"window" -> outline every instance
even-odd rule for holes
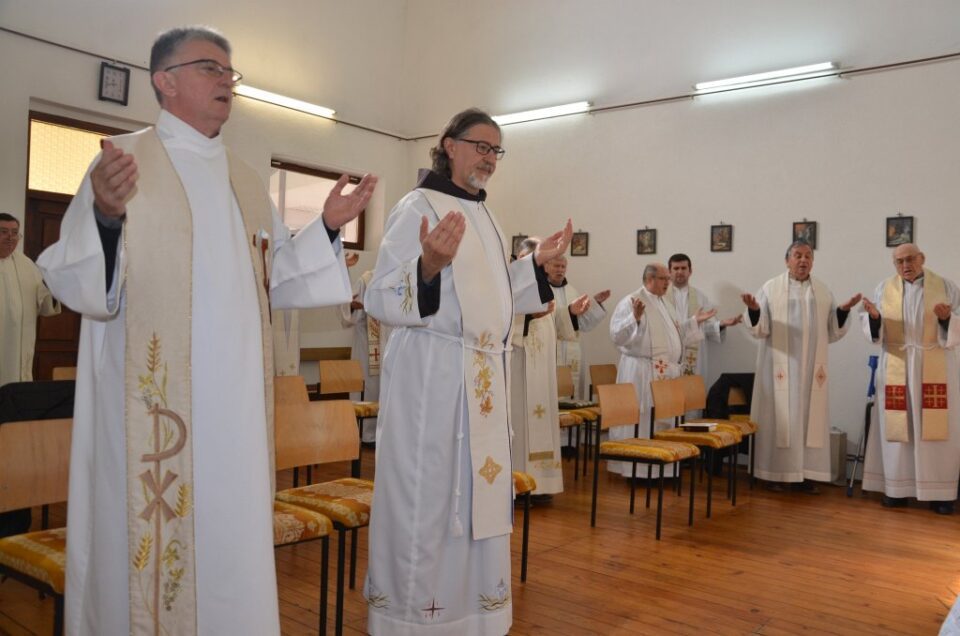
[[[30,112],[29,128],[28,190],[72,195],[76,193],[91,162],[100,150],[100,142],[105,137],[126,131],[114,130],[43,113]]]
[[[270,194],[285,224],[294,234],[322,213],[323,203],[341,175],[332,171],[298,165],[276,159],[271,162]],[[364,243],[364,211],[356,219],[341,228],[341,237],[345,248],[362,250]],[[344,189],[344,194],[349,192],[360,182],[360,177],[351,175],[349,183]]]

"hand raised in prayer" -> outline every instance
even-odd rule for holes
[[[745,293],[741,294],[741,298],[744,303],[748,309],[756,311],[760,309],[760,305],[754,296],[750,294]]]
[[[739,314],[734,317],[730,318],[720,321],[720,327],[728,327],[736,325],[742,322],[743,318],[743,314]]]
[[[456,254],[465,230],[465,218],[461,212],[450,211],[431,231],[426,217],[422,217],[420,228],[420,242],[422,247],[421,266],[421,274],[425,282],[431,282],[442,269],[451,263]]]
[[[845,303],[838,308],[844,311],[850,311],[864,296],[859,293],[852,297]]]
[[[645,309],[645,305],[639,297],[632,297],[631,300],[634,318],[639,323],[643,315]]]
[[[358,185],[348,194],[342,193],[349,180],[349,175],[344,174],[338,180],[324,202],[322,217],[327,228],[335,230],[359,216],[369,201],[377,184],[378,178],[371,174],[364,175]]]
[[[601,304],[609,298],[612,292],[608,289],[600,292],[594,295],[594,300],[599,304]]]
[[[933,307],[933,311],[936,316],[939,320],[946,320],[950,318],[952,311],[952,307],[950,304],[942,303],[938,303]]]
[[[359,260],[359,254],[355,252],[347,252],[345,255],[345,263],[348,268],[356,265]]]
[[[585,313],[589,309],[591,300],[588,294],[583,294],[577,298],[568,305],[568,309],[571,315],[575,316],[579,316]]]
[[[880,318],[880,313],[874,303],[865,297],[862,300],[862,306],[865,311],[869,314],[870,318],[875,320]]]
[[[703,309],[699,310],[695,316],[698,325],[712,318],[716,315],[717,311],[715,308],[708,311]]]
[[[554,300],[551,300],[548,304],[548,306],[546,310],[542,312],[531,314],[534,319],[542,318],[551,314],[555,309],[556,304]]]
[[[133,190],[139,175],[137,166],[133,155],[125,153],[121,149],[117,148],[108,140],[104,139],[102,143],[102,149],[101,158],[91,172],[90,177],[94,196],[95,206],[100,213],[108,217],[118,218],[126,214],[126,201]]]
[[[534,259],[536,264],[540,266],[555,257],[564,254],[572,238],[572,222],[569,218],[564,228],[541,241],[534,253]]]

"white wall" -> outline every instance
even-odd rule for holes
[[[840,79],[761,89],[670,104],[507,126],[502,144],[508,151],[490,185],[490,202],[507,234],[548,234],[572,216],[575,228],[590,232],[590,255],[569,258],[568,277],[582,292],[611,288],[614,302],[639,286],[643,266],[679,250],[691,255],[694,267],[693,282],[719,304],[723,317],[742,311],[741,291],[755,292],[765,280],[783,271],[783,253],[791,238],[792,222],[805,218],[820,223],[814,273],[828,283],[840,303],[858,292],[871,293],[880,280],[894,273],[884,234],[885,217],[901,212],[915,217],[917,239],[931,269],[960,280],[960,251],[956,247],[960,193],[960,128],[955,124],[960,105],[959,61]],[[830,350],[831,420],[855,440],[861,429],[867,378],[866,357],[875,350],[856,328]],[[737,327],[722,345],[711,345],[709,382],[722,371],[753,371],[756,345]],[[606,324],[584,336],[587,364],[616,361]],[[709,252],[709,226],[721,221],[734,224],[734,250],[728,254]],[[658,229],[657,256],[636,256],[636,230],[647,226]],[[422,141],[414,156],[424,157],[430,141]]]

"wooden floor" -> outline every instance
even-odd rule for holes
[[[826,487],[820,496],[747,489],[742,477],[736,509],[720,495],[724,481],[718,480],[712,520],[704,520],[704,489],[699,489],[695,527],[686,527],[686,498],[667,497],[662,541],[654,541],[654,512],[640,507],[632,518],[627,512],[628,488],[622,479],[601,474],[599,519],[595,530],[589,527],[590,480],[572,481],[573,462],[565,464],[566,492],[532,512],[529,572],[526,584],[520,584],[520,531],[513,535],[513,635],[552,634],[871,634],[935,634],[960,589],[960,516],[940,517],[923,507],[891,510],[880,507],[877,495],[846,497],[842,487]],[[282,630],[285,635],[316,634],[317,626],[319,543],[281,548],[276,553]],[[52,627],[52,603],[14,581],[0,583],[0,634],[50,634]],[[346,596],[346,634],[365,634],[366,605],[360,591],[366,566],[366,530],[361,532],[358,586]],[[321,476],[343,476],[349,472],[345,465],[326,467]],[[373,463],[371,451],[365,451],[364,475],[368,477]],[[63,519],[63,510],[53,510],[54,523]],[[290,484],[290,475],[280,475],[280,487]],[[334,594],[331,568],[331,621]]]

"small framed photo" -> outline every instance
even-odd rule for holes
[[[817,248],[817,221],[802,221],[793,223],[792,237],[792,241],[797,241],[802,240],[810,244],[813,250]]]
[[[518,253],[520,249],[521,244],[524,239],[528,238],[528,235],[520,234],[512,236],[511,244],[511,257],[516,258]]]
[[[574,232],[572,236],[570,247],[571,256],[588,256],[589,236],[588,232]]]
[[[733,239],[733,225],[722,224],[720,225],[712,225],[710,235],[710,246],[711,252],[731,252]]]
[[[897,216],[886,218],[886,246],[891,247],[914,242],[914,216]]]
[[[637,255],[643,255],[656,254],[657,248],[657,229],[641,229],[637,231]]]

